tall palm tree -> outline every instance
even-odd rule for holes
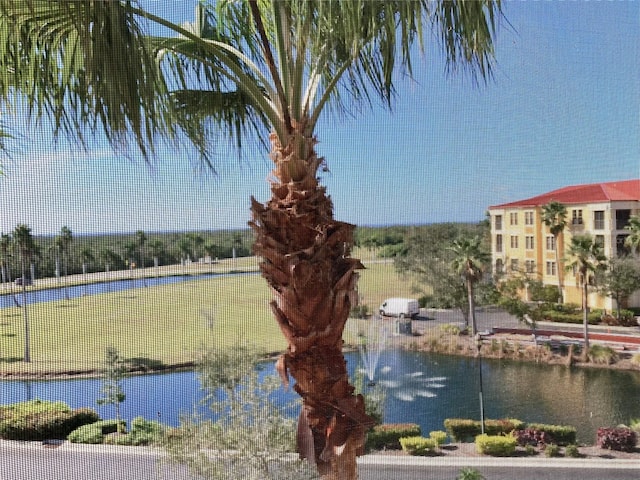
[[[56,236],[54,241],[57,248],[62,256],[64,283],[65,300],[69,300],[68,285],[68,258],[70,246],[73,240],[73,235],[71,230],[67,226],[63,226],[58,236]]]
[[[630,217],[628,224],[624,228],[630,231],[630,235],[626,237],[625,242],[625,246],[629,248],[634,253],[640,253],[640,215],[635,215]]]
[[[455,240],[450,248],[454,255],[451,265],[454,271],[463,279],[466,289],[469,308],[469,315],[472,329],[471,333],[472,339],[477,333],[477,325],[475,313],[475,286],[482,278],[484,273],[483,268],[490,263],[491,259],[490,254],[486,250],[482,248],[480,237],[476,236],[472,238],[460,238]]]
[[[30,338],[28,312],[28,307],[26,293],[27,278],[26,273],[26,268],[30,263],[32,258],[37,251],[37,247],[33,238],[30,227],[24,224],[20,224],[14,228],[12,238],[18,250],[20,258],[22,285],[22,302],[24,325],[24,341],[25,339],[23,362],[31,362],[30,347]]]
[[[566,266],[566,270],[574,271],[577,279],[580,282],[582,293],[583,327],[584,331],[584,355],[588,353],[589,348],[588,325],[588,290],[589,286],[595,283],[596,273],[606,269],[606,257],[603,252],[602,247],[589,235],[574,235],[571,240],[567,253],[568,259]]]
[[[395,96],[395,80],[412,75],[412,59],[424,49],[425,39],[437,39],[446,57],[448,71],[465,70],[476,80],[491,76],[495,27],[501,15],[500,3],[489,0],[345,1],[330,0],[248,1],[199,3],[194,23],[181,26],[142,10],[134,2],[82,0],[23,0],[0,0],[0,68],[12,73],[11,84],[0,79],[0,95],[10,99],[11,87],[24,92],[34,117],[53,116],[55,131],[83,142],[88,129],[102,129],[113,146],[135,144],[145,157],[152,157],[157,136],[178,139],[181,132],[196,146],[205,165],[211,165],[211,141],[221,129],[241,148],[247,139],[262,139],[274,164],[270,199],[265,205],[252,198],[252,227],[257,235],[253,251],[262,257],[261,270],[274,295],[271,309],[289,345],[277,365],[284,381],[293,376],[304,404],[299,424],[298,447],[302,456],[316,464],[323,478],[356,479],[356,453],[362,453],[365,428],[373,422],[364,412],[364,400],[352,392],[342,351],[342,332],[351,307],[356,304],[356,270],[363,267],[350,253],[354,226],[333,219],[333,205],[317,176],[326,163],[317,153],[315,132],[321,113],[328,109],[341,113],[378,100],[390,107]],[[176,33],[174,38],[145,38],[138,22],[144,18]]]
[[[12,256],[11,252],[13,244],[13,240],[10,234],[2,234],[0,237],[0,250],[2,270],[2,280],[8,282],[11,296],[16,306],[20,306],[14,292],[12,277],[11,272],[10,260]]]
[[[560,263],[561,259],[560,252],[560,236],[564,231],[567,225],[567,208],[561,203],[556,201],[552,201],[542,207],[542,222],[549,228],[549,232],[553,235],[555,246],[555,252],[556,270],[558,278],[558,290],[559,294],[558,303],[563,303],[563,270]]]

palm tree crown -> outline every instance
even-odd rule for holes
[[[636,215],[635,216],[631,216],[628,223],[625,227],[625,229],[630,231],[630,234],[626,237],[625,242],[625,246],[631,249],[632,252],[636,253],[640,253],[640,216]]]

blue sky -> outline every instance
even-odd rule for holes
[[[334,202],[336,218],[360,225],[415,224],[448,221],[481,221],[488,206],[536,195],[565,185],[640,178],[640,3],[629,1],[604,2],[506,1],[503,8],[511,26],[503,25],[498,34],[495,77],[488,85],[474,86],[469,78],[445,76],[443,60],[430,52],[416,63],[416,80],[399,83],[399,97],[392,113],[376,108],[353,118],[337,118],[326,112],[317,129],[319,153],[326,158],[330,171],[322,177]],[[240,163],[235,151],[221,152],[217,177],[201,175],[193,166],[194,153],[162,151],[153,167],[121,158],[97,139],[96,148],[86,153],[65,143],[54,149],[45,131],[24,130],[25,139],[16,146],[13,158],[4,162],[5,176],[0,178],[0,200],[4,206],[0,220],[0,232],[10,232],[19,222],[28,224],[36,235],[57,233],[64,224],[76,234],[82,233],[184,230],[210,230],[245,227],[249,217],[249,195],[265,202],[270,197],[266,179],[271,168],[267,153],[256,147],[246,151]],[[191,19],[192,1],[150,0],[153,11],[170,11],[171,18]]]

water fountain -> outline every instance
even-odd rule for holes
[[[383,318],[378,315],[374,315],[367,323],[366,329],[358,332],[359,342],[358,347],[361,359],[364,366],[364,370],[370,386],[375,384],[374,379],[381,352],[384,348],[389,334],[389,330]]]

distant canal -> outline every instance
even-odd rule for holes
[[[602,426],[614,426],[640,417],[640,373],[602,369],[582,369],[493,360],[483,360],[482,365],[483,387],[486,418],[517,418],[523,421],[570,425],[577,427],[579,442],[595,443],[595,431]],[[417,422],[426,434],[433,430],[442,430],[444,418],[458,417],[480,419],[478,363],[477,359],[397,350],[382,351],[375,380],[386,388],[385,422]],[[136,416],[159,420],[170,425],[177,425],[181,415],[193,413],[202,396],[195,372],[170,373],[130,377],[123,382],[127,397],[122,407],[123,416],[129,420]],[[73,407],[94,407],[105,418],[113,417],[113,407],[95,405],[101,382],[95,379],[24,381],[14,380],[0,381],[2,395],[1,404],[36,398],[65,401]],[[352,373],[360,362],[358,354],[352,352],[346,356]],[[281,391],[277,396],[281,402],[298,398],[294,393]],[[269,364],[263,374],[274,374],[273,365]]]

